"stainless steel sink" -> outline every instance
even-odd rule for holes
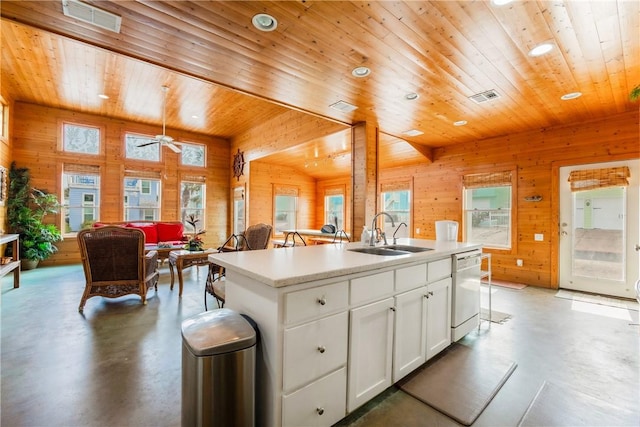
[[[404,245],[397,244],[395,245],[388,245],[382,246],[385,248],[402,251],[410,252],[414,253],[428,251],[433,250],[432,248],[428,248],[416,246]]]
[[[395,256],[432,250],[431,248],[427,248],[415,246],[405,245],[386,245],[384,246],[371,246],[359,248],[349,249],[351,251],[369,254],[388,256]]]
[[[347,249],[350,251],[358,252],[368,254],[388,256],[408,255],[411,252],[391,249],[384,247],[363,247],[361,248]]]

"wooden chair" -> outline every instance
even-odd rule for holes
[[[139,229],[116,226],[106,226],[97,228],[81,230],[77,235],[78,242],[86,280],[86,285],[78,310],[82,312],[87,299],[96,296],[114,298],[130,294],[140,295],[143,304],[146,304],[146,295],[149,288],[154,286],[156,291],[159,276],[158,267],[158,252],[150,251],[145,254],[145,240],[144,233]]]
[[[219,252],[257,250],[266,249],[269,244],[272,230],[272,226],[262,223],[249,226],[246,231],[238,235],[232,234],[221,247],[217,248]],[[208,310],[206,297],[208,293],[215,296],[218,308],[224,307],[226,292],[226,284],[224,279],[224,268],[211,263],[205,287],[204,302],[205,310]]]

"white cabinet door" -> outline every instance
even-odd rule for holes
[[[395,297],[395,335],[393,369],[393,379],[394,383],[424,363],[426,359],[426,346],[427,296],[427,288],[423,286],[411,291],[400,294]]]
[[[451,309],[452,287],[452,279],[449,277],[427,285],[427,297],[426,344],[426,359],[429,359],[447,347],[451,344]]]
[[[394,307],[394,298],[388,298],[383,300],[351,310],[350,315],[350,332],[348,378],[348,395],[347,406],[349,413],[392,385],[392,359]]]

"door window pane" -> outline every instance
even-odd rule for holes
[[[234,189],[233,221],[233,233],[238,234],[245,230],[246,226],[245,221],[245,204],[244,187],[239,187]]]
[[[63,195],[62,212],[64,219],[64,233],[70,233],[75,232],[88,227],[99,218],[100,183],[100,179],[99,175],[63,172]]]
[[[124,180],[124,205],[125,221],[146,220],[160,220],[160,191],[161,185],[160,180],[132,177],[126,177]]]
[[[609,187],[607,188],[573,192],[573,213],[572,270],[573,275],[597,279],[604,279],[625,281],[625,237],[626,187]]]

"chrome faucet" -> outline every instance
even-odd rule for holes
[[[375,246],[374,240],[374,236],[376,228],[376,221],[378,217],[382,215],[386,215],[391,221],[393,228],[395,225],[393,218],[387,213],[385,212],[379,212],[374,216],[371,227],[372,232],[371,234],[369,246]],[[382,235],[383,236],[385,240],[385,245],[386,243],[386,237],[383,232]]]
[[[393,234],[393,244],[396,244],[397,242],[396,234],[399,230],[402,225],[403,225],[408,228],[408,226],[405,222],[401,222],[396,229]]]

